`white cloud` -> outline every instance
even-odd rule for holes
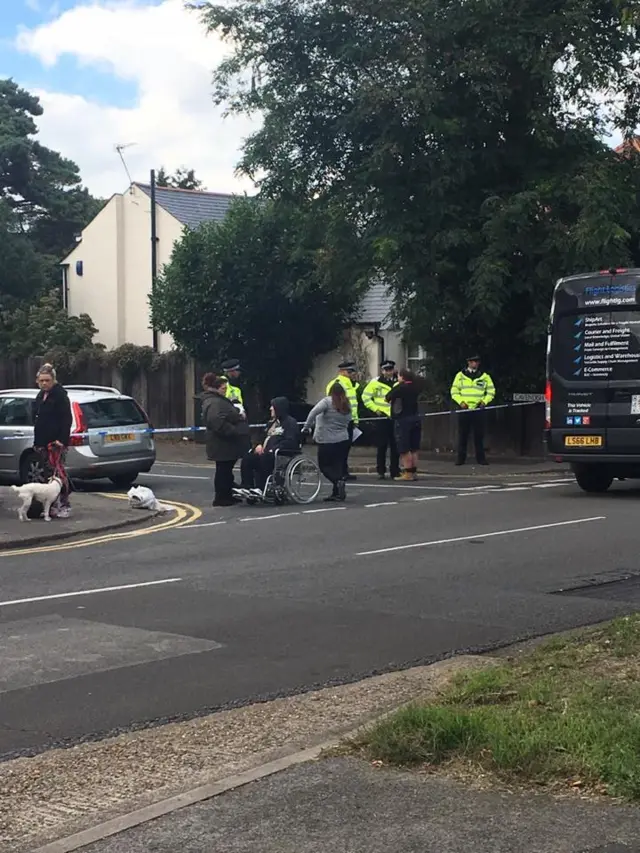
[[[131,107],[118,107],[77,95],[46,89],[37,90],[45,112],[39,122],[41,141],[79,164],[84,182],[95,195],[107,196],[126,187],[127,180],[114,148],[116,143],[137,143],[124,152],[133,179],[147,181],[150,169],[162,165],[171,171],[180,166],[192,167],[210,191],[235,191],[252,188],[249,182],[233,176],[242,141],[256,126],[246,118],[222,118],[222,111],[212,105],[212,72],[229,47],[206,33],[196,13],[185,11],[182,0],[166,0],[158,5],[98,0],[90,5],[80,5],[31,30],[22,30],[15,43],[19,50],[38,58],[45,67],[54,67],[63,55],[74,57],[81,66],[95,68],[134,85],[138,96]]]

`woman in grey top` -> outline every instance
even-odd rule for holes
[[[330,395],[319,401],[310,412],[303,429],[303,434],[310,434],[314,426],[314,439],[318,446],[318,465],[323,474],[333,485],[332,493],[324,500],[331,502],[344,501],[346,497],[344,474],[347,455],[350,447],[349,426],[352,419],[351,408],[344,389],[337,381],[330,389]]]

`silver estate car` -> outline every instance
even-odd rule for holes
[[[89,479],[109,478],[118,488],[126,488],[132,484],[140,473],[149,471],[155,462],[156,452],[152,434],[139,432],[150,427],[147,416],[135,400],[113,388],[87,385],[83,386],[65,386],[71,405],[73,420],[66,465],[70,478]],[[44,472],[41,459],[33,450],[33,405],[39,389],[0,390],[0,478],[23,483],[44,480]]]

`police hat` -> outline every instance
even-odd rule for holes
[[[392,370],[394,369],[396,365],[395,361],[391,360],[387,360],[383,361],[379,367],[383,370]]]
[[[351,371],[355,372],[357,370],[355,361],[351,360],[345,360],[340,362],[338,366],[339,370]]]
[[[466,362],[468,363],[473,361],[478,362],[482,361],[480,355],[476,354],[473,355],[469,356],[466,358]]]
[[[221,366],[223,371],[225,372],[237,370],[240,370],[240,363],[238,359],[228,359],[223,362]]]

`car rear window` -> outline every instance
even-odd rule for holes
[[[147,420],[142,410],[133,400],[121,399],[102,399],[80,404],[88,429],[145,424]]]

